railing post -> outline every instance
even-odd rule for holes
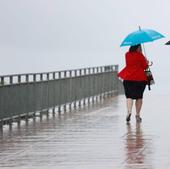
[[[26,78],[26,82],[29,82],[29,75],[27,73]]]
[[[76,109],[77,105],[76,101],[74,101],[74,109]]]
[[[36,74],[33,74],[33,81],[36,82]]]
[[[13,84],[13,76],[10,76],[10,84]]]
[[[77,77],[77,70],[75,70],[74,73],[75,73],[75,77]]]
[[[99,73],[99,67],[97,67],[97,73]]]
[[[0,132],[3,132],[3,119],[0,119]]]
[[[83,75],[82,74],[82,70],[80,68],[79,72],[79,76]]]
[[[43,74],[41,72],[40,77],[40,81],[43,81]]]
[[[61,106],[59,106],[58,109],[58,113],[61,114]]]
[[[47,79],[45,80],[49,80],[49,73],[47,73],[46,76]]]
[[[53,80],[55,80],[56,76],[55,77],[55,72],[53,72]]]
[[[91,74],[91,68],[88,68],[88,74]]]
[[[1,85],[4,85],[4,77],[1,77]]]
[[[67,71],[64,71],[64,78],[68,77],[67,76]]]
[[[114,65],[115,67],[115,71],[118,71],[118,65]]]
[[[100,67],[100,70],[102,74],[103,72],[103,67]]]
[[[87,105],[86,104],[86,98],[84,98],[83,101],[83,106]]]
[[[69,111],[71,111],[72,107],[72,103],[69,103]]]
[[[95,72],[95,68],[92,68],[93,72],[94,75]]]
[[[55,115],[55,106],[52,110],[53,118]]]
[[[90,102],[90,98],[88,96],[87,101],[88,106]]]
[[[61,78],[61,72],[58,72],[58,76],[60,80]]]
[[[81,107],[81,100],[79,100],[79,105],[77,106]]]
[[[72,71],[69,71],[69,76],[71,79],[72,75]]]
[[[18,83],[21,83],[21,75],[18,75]]]
[[[63,107],[64,108],[64,112],[68,111],[67,110],[66,105],[65,103]]]
[[[86,75],[86,69],[84,69],[84,75]]]

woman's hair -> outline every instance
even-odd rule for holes
[[[142,46],[139,44],[138,45],[130,46],[129,51],[130,52],[134,52],[135,51],[140,47]]]

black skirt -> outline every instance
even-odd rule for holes
[[[126,98],[137,99],[141,99],[143,98],[143,94],[146,86],[146,81],[134,81],[124,80],[123,83],[124,88],[125,92],[125,94]]]

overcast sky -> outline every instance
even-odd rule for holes
[[[115,64],[119,64],[120,70],[124,65],[124,53],[129,49],[126,47],[120,48],[120,44],[125,36],[132,31],[137,30],[139,25],[144,28],[148,28],[156,30],[165,35],[166,38],[145,45],[148,58],[154,62],[152,69],[155,75],[156,84],[153,88],[162,92],[162,89],[170,90],[169,89],[170,82],[165,82],[170,70],[169,62],[170,52],[170,46],[165,46],[164,43],[170,39],[170,25],[169,21],[170,11],[169,9],[170,5],[170,0],[145,0],[141,1],[131,0],[73,0],[0,0],[0,55],[1,63],[0,70],[1,74],[8,74],[32,72],[51,71],[67,69],[72,69],[93,66],[97,66]]]

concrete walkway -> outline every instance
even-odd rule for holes
[[[152,92],[146,92],[144,99],[144,103],[142,113],[143,123],[136,123],[133,113],[131,122],[128,126],[125,121],[126,114],[125,99],[123,95],[116,97],[107,99],[100,103],[74,111],[52,117],[51,115],[47,118],[45,117],[41,120],[37,117],[35,122],[31,119],[27,125],[24,121],[20,128],[14,125],[11,131],[6,126],[0,140],[0,168],[25,169],[107,169],[170,169],[170,138],[169,134],[170,124],[170,96],[158,95],[153,95]]]

